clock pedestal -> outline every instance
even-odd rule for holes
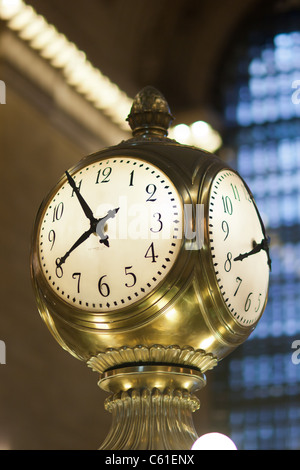
[[[103,389],[113,393],[105,402],[105,409],[112,414],[112,423],[110,432],[100,448],[102,450],[142,450],[153,449],[168,450],[172,449],[183,450],[189,450],[198,437],[193,424],[192,413],[200,408],[200,404],[194,393],[205,385],[205,376],[199,372],[186,368],[162,365],[137,365],[112,370],[107,372],[100,377],[99,386]]]
[[[146,87],[135,98],[128,120],[133,132],[133,138],[83,159],[58,182],[39,209],[34,229],[31,263],[32,278],[40,314],[58,343],[71,354],[84,362],[100,375],[99,386],[111,394],[104,406],[112,415],[112,427],[101,448],[109,450],[189,450],[197,437],[191,414],[201,406],[194,394],[205,386],[205,373],[246,340],[255,327],[266,305],[270,264],[263,225],[251,194],[240,177],[216,156],[193,147],[183,146],[167,138],[169,124],[173,119],[167,103],[161,94],[151,87]],[[123,200],[142,203],[143,213],[152,206],[151,223],[143,224],[147,235],[142,241],[121,236],[114,239],[110,230],[106,233],[104,221],[118,210],[117,219],[128,212],[121,204]],[[114,211],[95,213],[100,202],[113,204]],[[204,209],[202,217],[197,217],[197,210],[201,205]],[[186,217],[186,208],[193,208],[191,217]],[[199,235],[196,244],[188,233]],[[121,226],[131,221],[126,215]],[[91,226],[87,231],[88,218]]]

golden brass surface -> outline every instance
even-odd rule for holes
[[[115,312],[99,313],[83,311],[64,302],[49,286],[41,270],[38,252],[38,235],[41,221],[48,199],[66,181],[64,176],[41,205],[37,218],[33,236],[32,265],[32,276],[40,313],[50,330],[61,345],[78,358],[86,361],[111,347],[133,347],[139,344],[143,344],[149,347],[155,344],[171,345],[170,340],[181,347],[190,346],[195,349],[202,349],[220,360],[246,339],[255,326],[245,327],[238,324],[231,316],[222,298],[214,273],[209,248],[208,228],[204,217],[204,236],[203,245],[200,250],[186,250],[187,241],[183,237],[181,250],[169,276],[144,299],[130,306]],[[190,147],[185,147],[167,139],[166,142],[144,142],[138,143],[128,141],[85,158],[70,171],[73,173],[85,165],[114,155],[137,156],[157,165],[171,178],[181,195],[183,204],[203,204],[206,212],[210,183],[218,171],[227,166],[215,156]]]
[[[126,391],[130,389],[155,388],[162,390],[168,387],[172,389],[182,389],[187,390],[192,393],[202,388],[206,382],[205,376],[198,371],[177,366],[170,366],[162,364],[158,365],[153,365],[142,364],[138,365],[133,365],[107,371],[102,374],[98,383],[103,390],[115,393],[122,391]]]
[[[192,419],[192,413],[200,408],[200,404],[197,398],[186,390],[165,388],[165,390],[144,388],[140,390],[132,389],[114,394],[105,401],[105,409],[112,414],[112,425],[107,437],[101,446],[99,450],[145,450],[149,449],[156,450],[184,450],[189,449],[198,437]]]
[[[187,449],[197,437],[190,416],[194,401],[190,395],[196,388],[205,384],[204,372],[216,366],[218,362],[246,340],[257,324],[246,326],[240,325],[230,313],[222,297],[215,275],[209,244],[208,221],[208,199],[212,181],[218,172],[229,167],[216,156],[195,148],[181,145],[163,136],[165,120],[170,118],[168,109],[162,100],[159,115],[146,109],[142,119],[140,115],[140,101],[134,104],[130,119],[136,132],[134,138],[86,157],[68,171],[71,175],[88,164],[106,159],[112,156],[135,157],[158,166],[174,183],[181,197],[182,204],[204,204],[203,243],[199,249],[190,250],[190,241],[183,236],[180,252],[169,274],[147,297],[123,309],[111,312],[89,312],[70,305],[57,295],[47,282],[43,274],[38,252],[39,234],[42,217],[52,196],[66,182],[66,176],[62,178],[44,200],[38,212],[33,233],[31,265],[32,278],[39,311],[48,328],[62,347],[100,374],[99,386],[115,395],[105,405],[113,412],[113,427],[103,448]],[[153,424],[153,411],[163,417],[161,423]],[[137,433],[143,433],[143,442],[138,442]],[[181,421],[186,423],[187,435],[181,425]],[[131,429],[125,417],[131,416]],[[181,400],[176,394],[175,390],[181,390]]]
[[[167,102],[162,94],[153,87],[147,86],[139,92],[134,101],[129,115],[127,120],[132,130],[133,135],[146,135],[150,133],[152,136],[156,134],[162,136],[166,136],[168,133],[168,129],[174,118],[171,113]]]
[[[211,354],[206,354],[205,351],[200,349],[196,350],[189,346],[181,348],[177,345],[165,346],[156,344],[149,347],[142,345],[138,345],[134,347],[109,348],[95,357],[91,357],[87,362],[87,365],[97,372],[101,374],[105,371],[120,364],[136,364],[141,363],[154,364],[158,363],[163,364],[169,364],[173,366],[180,364],[185,367],[192,367],[202,371],[203,373],[211,369],[217,365],[217,359]]]

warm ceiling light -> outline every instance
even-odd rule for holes
[[[76,88],[77,91],[82,94],[99,109],[110,117],[120,127],[129,131],[129,129],[126,118],[130,111],[132,100],[122,91],[87,60],[84,52],[80,50],[53,26],[47,23],[46,19],[40,15],[38,15],[32,7],[27,5],[21,0],[0,0],[0,19],[6,20],[9,28],[17,32],[23,40],[27,40],[32,48],[39,51],[40,55],[49,61],[53,67],[61,69],[67,83]]]
[[[9,19],[19,11],[23,4],[22,0],[0,0],[0,18],[7,20]]]
[[[8,25],[9,25],[10,29],[22,31],[25,28],[30,24],[30,22],[34,21],[35,17],[37,16],[34,10],[31,6],[26,5],[22,2],[23,3],[18,6],[20,7],[12,17],[9,21]]]
[[[26,40],[30,40],[35,37],[41,32],[43,31],[46,25],[46,23],[43,17],[39,16],[30,21],[28,25],[24,27],[24,28],[19,34],[22,39]]]
[[[184,144],[189,144],[189,143],[191,139],[191,134],[190,127],[187,125],[182,123],[177,125],[172,128],[170,132],[176,141],[177,141]]]
[[[170,131],[170,136],[182,144],[195,146],[211,152],[215,152],[222,144],[222,140],[218,132],[213,129],[211,125],[204,121],[196,121],[189,126],[185,124],[179,124],[173,127]]]
[[[30,45],[33,49],[42,50],[47,44],[51,43],[52,40],[55,36],[57,32],[53,25],[48,25],[50,24],[45,23],[43,29],[36,35],[30,40]]]
[[[88,61],[84,52],[79,50],[75,44],[71,42],[53,26],[49,24],[43,16],[37,14],[33,8],[21,0],[0,0],[0,19],[6,20],[9,28],[17,32],[22,39],[27,41],[32,48],[38,51],[42,57],[48,60],[52,66],[61,70],[67,83],[72,86],[98,109],[111,118],[114,123],[124,130],[129,131],[129,127],[126,118],[131,110],[132,99],[114,83],[112,82]],[[170,129],[169,133],[171,137],[183,144],[196,146],[212,152],[218,149],[222,143],[220,136],[209,124],[202,121],[198,121],[189,126],[185,124],[180,124]]]

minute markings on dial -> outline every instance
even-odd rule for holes
[[[97,303],[90,304],[92,303],[82,301],[82,300],[75,297],[75,296],[71,299],[73,303],[78,302],[80,306],[81,305],[83,304],[87,307],[91,307],[96,308],[98,307],[102,308],[104,304],[105,306],[110,307],[111,303],[107,302],[106,304],[101,303],[95,304]],[[125,300],[126,299],[122,298],[118,301],[113,301],[113,302],[115,306],[119,306],[121,304],[125,303]],[[152,277],[152,280],[156,283],[159,279],[159,275],[160,277],[163,273],[163,272],[159,270],[157,272],[158,278]],[[140,290],[143,294],[147,291],[144,287],[141,287]],[[164,264],[162,264],[161,267],[162,270],[166,269],[168,267]],[[152,286],[153,285],[148,282],[146,285],[147,288],[151,288]],[[140,296],[139,295],[138,291],[137,291],[132,294],[136,297]],[[55,286],[57,281],[53,281],[51,285]],[[127,299],[130,300],[132,299],[132,296],[127,296]],[[70,300],[71,296],[67,294],[66,296],[68,300],[69,298]],[[172,261],[168,258],[164,259],[168,262]],[[65,292],[61,291],[61,295],[65,295]],[[49,280],[53,279],[51,278],[53,277],[49,276]],[[59,286],[57,286],[57,290],[60,290]],[[174,245],[173,242],[172,245]]]
[[[243,325],[253,324],[263,305],[262,301],[265,287],[260,287],[261,285],[251,281],[251,270],[255,269],[252,260],[247,271],[248,262],[241,266],[241,274],[231,262],[242,260],[263,250],[267,251],[268,247],[265,235],[257,209],[250,192],[243,185],[242,181],[235,172],[223,170],[222,174],[216,177],[211,189],[208,213],[208,240],[210,244],[212,260],[217,282],[223,299],[232,315]],[[232,255],[237,247],[242,245],[242,238],[244,234],[242,227],[248,222],[248,218],[253,221],[253,238],[262,241],[253,245],[253,249],[236,256]],[[247,201],[252,204],[246,207]],[[244,280],[241,290],[242,277]],[[259,238],[262,232],[263,239]],[[234,284],[235,279],[239,284]],[[261,281],[265,283],[263,276]]]
[[[124,303],[128,303],[127,299],[132,300],[145,295],[149,289],[152,289],[163,277],[175,255],[177,254],[178,248],[181,244],[180,237],[178,231],[174,229],[178,222],[177,222],[179,215],[179,205],[178,201],[171,190],[171,187],[165,182],[167,181],[162,174],[157,174],[157,170],[153,170],[153,166],[149,166],[145,163],[133,162],[132,158],[126,162],[126,158],[122,159],[123,164],[129,163],[129,173],[133,172],[130,170],[141,168],[141,167],[152,175],[149,179],[149,184],[151,181],[159,188],[163,188],[165,202],[167,202],[166,197],[167,196],[170,209],[170,216],[173,212],[173,219],[167,221],[172,224],[172,229],[173,233],[170,234],[170,243],[168,249],[167,246],[161,252],[157,251],[156,254],[160,254],[161,258],[160,263],[154,273],[153,269],[149,278],[149,282],[145,283],[136,284],[136,292],[132,291],[129,296],[122,298],[121,297],[117,298],[115,292],[110,302],[94,302],[89,299],[84,299],[81,294],[70,294],[69,290],[66,286],[66,276],[70,276],[70,272],[76,271],[80,271],[82,267],[74,265],[74,261],[73,260],[70,266],[68,262],[64,271],[64,279],[57,278],[57,276],[49,266],[49,256],[47,256],[46,261],[42,259],[44,272],[47,275],[50,282],[55,284],[55,289],[60,290],[60,294],[71,302],[80,305],[95,308],[105,308],[109,303],[109,308],[112,308],[114,304],[120,305]],[[52,256],[62,255],[58,251],[59,246],[64,246],[61,241],[62,229],[59,227],[64,227],[64,224],[51,226],[52,214],[50,208],[50,214],[48,210],[44,220],[45,225],[42,226],[42,232],[46,227],[47,232],[44,232],[44,237],[43,242],[45,246],[47,241],[48,252],[50,249],[50,240],[47,240],[49,230],[55,229],[56,238],[56,242],[53,249]],[[73,177],[76,182],[77,188],[83,191],[83,197],[85,194],[85,183],[84,174],[89,169],[97,167],[97,165],[102,165],[103,170],[109,163],[112,168],[113,166],[112,158],[109,160],[95,163],[86,168],[76,172]],[[59,204],[61,200],[63,200],[65,204],[65,209],[66,215],[68,210],[68,203],[66,199],[61,199],[59,196],[59,191],[63,196],[63,192],[66,193],[67,184],[66,186],[61,187],[50,204],[51,205]],[[63,268],[65,260],[69,257],[65,257],[61,265],[59,260],[54,263],[56,267]],[[77,240],[81,240],[87,236],[91,229],[84,232]],[[72,195],[74,202],[72,206],[74,211],[76,210],[74,205],[76,202],[74,197],[76,194],[73,187]],[[92,239],[87,246],[90,251],[94,243]],[[40,251],[41,255],[41,259],[44,258],[43,246],[41,246]],[[104,226],[103,223],[100,227],[100,232],[103,233]],[[94,201],[86,195],[88,202]],[[82,272],[82,277],[84,280],[84,269]],[[98,173],[95,168],[93,174]],[[49,238],[53,239],[53,232]],[[83,218],[78,214],[80,220]],[[90,215],[89,219],[91,223],[91,214]],[[138,181],[133,179],[133,183]],[[71,240],[71,235],[67,238]],[[70,217],[66,219],[71,221]],[[78,256],[73,259],[79,259]],[[84,291],[83,289],[82,294],[85,295]],[[120,159],[117,163],[121,163]],[[144,176],[144,180],[148,180]],[[130,180],[128,180],[128,184],[130,184]],[[41,231],[41,239],[43,235]],[[101,175],[104,173],[101,170]],[[135,178],[137,175],[135,171]],[[100,177],[99,179],[99,185],[100,183]]]

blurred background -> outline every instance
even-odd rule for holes
[[[214,431],[229,434],[239,449],[300,449],[300,363],[300,269],[300,0],[151,0],[50,0],[0,0],[0,152],[1,160],[0,209],[1,270],[0,279],[0,449],[96,449],[107,435],[112,419],[102,406],[107,395],[97,387],[98,375],[59,347],[39,317],[30,281],[29,262],[31,232],[36,213],[42,200],[66,169],[88,154],[131,137],[126,120],[134,96],[146,85],[153,85],[164,94],[176,119],[170,133],[172,138],[216,153],[239,171],[252,189],[271,239],[272,272],[268,306],[256,330],[244,345],[207,374],[207,387],[200,392],[201,409],[193,415],[198,434]]]

